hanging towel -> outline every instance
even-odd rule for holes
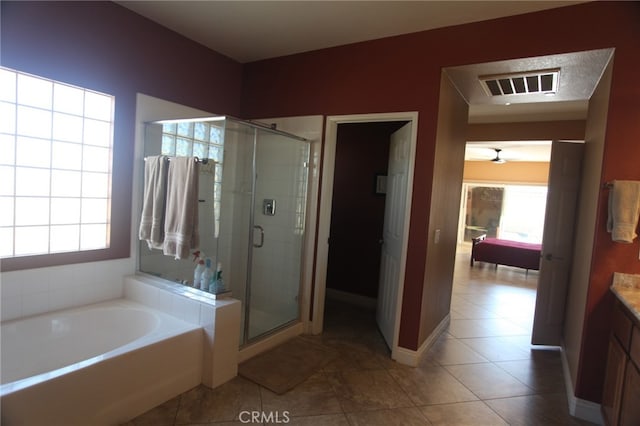
[[[139,231],[139,240],[145,240],[150,248],[162,249],[164,240],[164,228],[165,204],[168,164],[168,157],[164,156],[151,156],[145,158],[144,179],[144,188],[142,214]]]
[[[199,244],[198,225],[198,187],[199,183],[198,164],[193,157],[173,157],[170,159],[167,183],[167,192],[165,226],[165,236],[163,251],[165,255],[171,255],[178,259],[184,259],[189,258],[192,249],[197,248]]]
[[[614,181],[609,196],[609,212],[607,224],[607,231],[611,233],[613,242],[632,243],[637,236],[636,231],[640,214],[640,181],[619,181]]]

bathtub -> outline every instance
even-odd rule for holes
[[[76,424],[106,425],[122,423],[199,384],[202,377],[203,335],[202,328],[125,298],[112,301],[6,322],[1,325],[1,379],[0,396],[2,425],[67,425]]]

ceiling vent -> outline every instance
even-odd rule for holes
[[[478,78],[481,84],[488,96],[522,95],[525,94],[555,94],[557,90],[560,69],[545,70],[495,75],[479,76]]]

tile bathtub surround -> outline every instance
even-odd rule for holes
[[[382,426],[393,425],[586,425],[590,423],[571,417],[568,412],[560,354],[558,350],[532,350],[529,345],[530,327],[526,326],[535,298],[536,274],[504,267],[468,268],[468,255],[464,255],[457,265],[452,305],[463,320],[472,321],[457,338],[455,325],[438,340],[415,369],[390,361],[388,349],[376,329],[374,312],[328,300],[325,315],[325,330],[322,335],[309,337],[318,343],[338,351],[341,356],[303,383],[283,395],[277,395],[245,379],[238,377],[214,390],[199,387],[129,422],[126,426],[149,425],[243,424],[238,417],[242,409],[282,413],[286,410],[290,418],[289,425],[352,425]],[[518,305],[505,310],[503,303]],[[503,320],[519,328],[505,327]],[[483,323],[487,319],[502,320]]]
[[[0,272],[1,321],[5,321],[104,301],[123,297],[123,284],[122,277],[132,273],[135,269],[133,259],[112,260],[7,272]]]
[[[237,372],[240,329],[240,301],[233,299],[214,299],[210,296],[178,284],[140,275],[132,275],[124,278],[124,296],[128,299],[141,303],[169,314],[187,322],[202,326],[205,338],[204,345],[203,384],[214,388],[226,382],[236,376]]]

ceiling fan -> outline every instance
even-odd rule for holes
[[[495,148],[494,149],[496,153],[496,157],[490,160],[492,162],[496,164],[502,164],[506,162],[507,161],[501,158],[500,157],[500,153],[502,150],[503,149]]]

